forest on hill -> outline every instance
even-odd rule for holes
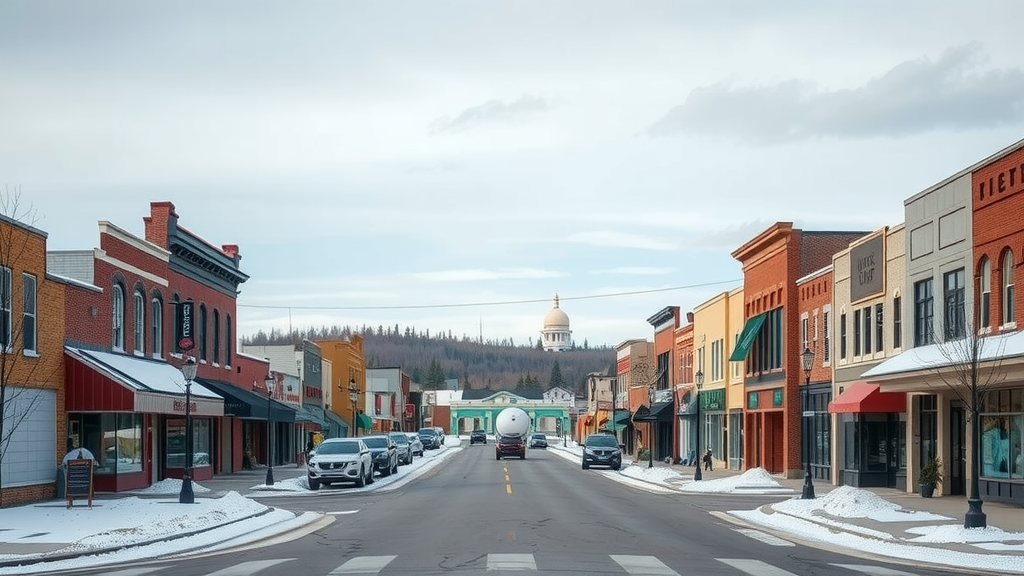
[[[397,325],[370,327],[335,326],[304,330],[260,332],[242,339],[244,345],[265,345],[300,344],[304,339],[312,341],[347,338],[356,333],[364,337],[364,354],[368,367],[401,367],[413,380],[428,389],[442,388],[445,380],[458,380],[460,388],[493,389],[539,388],[545,390],[558,385],[575,391],[583,396],[587,377],[590,372],[615,373],[615,349],[606,346],[591,348],[586,341],[563,352],[544,352],[539,341],[516,345],[512,338],[480,341],[466,337],[453,337],[451,332],[431,334],[430,330],[418,331],[413,327],[402,328]]]

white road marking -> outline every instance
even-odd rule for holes
[[[359,512],[359,510],[346,510],[344,511],[338,511],[326,512],[326,514],[331,515],[345,515],[354,514]]]
[[[384,556],[365,556],[352,558],[328,573],[328,576],[334,576],[350,574],[377,574],[391,562],[397,556],[393,555],[386,555]]]
[[[673,570],[653,556],[627,555],[611,555],[610,557],[632,576],[680,576],[677,572]]]
[[[282,559],[275,559],[269,560],[244,562],[237,565],[210,573],[206,576],[250,576],[255,573],[278,564],[294,560],[294,558],[286,558]]]
[[[751,538],[772,546],[795,546],[795,544],[767,533],[758,530],[741,528],[740,529],[736,529],[736,531]]]
[[[790,572],[776,567],[758,560],[746,559],[723,559],[719,558],[718,561],[733,567],[747,574],[754,576],[798,576]]]
[[[164,566],[131,568],[112,572],[105,573],[105,576],[141,576],[159,570],[171,570],[175,567],[165,565]]]
[[[488,554],[487,559],[487,570],[537,570],[535,560],[532,554]]]
[[[873,576],[917,576],[913,573],[907,572],[879,566],[848,564],[839,564],[833,563],[831,565],[859,572]]]

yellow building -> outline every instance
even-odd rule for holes
[[[356,435],[352,427],[355,415],[360,413],[357,407],[363,406],[366,388],[366,371],[362,336],[353,335],[345,340],[326,340],[318,341],[323,359],[331,362],[330,382],[324,382],[323,391],[325,405],[328,411],[337,415],[347,426],[347,435],[352,436]],[[358,428],[367,429],[373,424],[364,413],[357,423]],[[353,387],[357,393],[356,401],[352,402],[350,394]]]
[[[729,358],[743,326],[743,289],[742,287],[717,295],[694,308],[693,333],[694,367],[695,380],[700,384],[700,447],[695,446],[696,439],[686,444],[686,436],[698,432],[690,424],[694,420],[687,414],[680,414],[680,440],[698,455],[710,447],[716,467],[725,464],[730,468],[742,469],[743,380],[741,362],[730,362]]]

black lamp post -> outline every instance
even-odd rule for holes
[[[267,471],[265,484],[269,486],[273,486],[275,482],[273,474],[273,448],[271,410],[271,403],[276,383],[276,381],[271,373],[265,379],[265,384],[268,396],[267,407]]]
[[[597,413],[598,403],[596,395],[596,387],[597,385],[595,377],[592,374],[590,377],[590,389],[591,393],[590,397],[590,401],[592,404],[593,409],[594,427],[594,431],[597,432]]]
[[[694,474],[694,481],[698,481],[702,480],[702,475],[701,464],[702,460],[701,443],[701,433],[702,423],[700,415],[700,391],[703,385],[704,375],[702,371],[698,371],[695,375],[695,386],[696,392],[695,396],[696,408],[696,450],[695,452],[696,466]]]
[[[196,375],[198,366],[194,357],[190,356],[185,359],[180,369],[184,378],[186,387],[185,408],[185,466],[183,471],[182,484],[179,496],[179,503],[186,504],[194,504],[194,494],[191,477],[192,473],[192,428],[190,407],[191,403],[191,385]]]
[[[352,406],[352,423],[353,437],[358,436],[357,406],[358,396],[359,392],[354,378],[351,378],[349,382],[349,396]]]
[[[815,499],[815,494],[812,480],[811,465],[811,450],[812,446],[810,436],[811,428],[806,419],[802,416],[805,430],[804,437],[804,448],[806,463],[806,468],[801,499]],[[809,348],[805,348],[800,357],[805,376],[804,397],[804,410],[809,410],[809,392],[810,376],[814,361],[815,355],[813,351]]]
[[[618,423],[616,419],[617,385],[617,378],[610,380],[612,403],[612,415],[610,428],[615,436],[617,445],[619,442],[619,436],[617,427]]]
[[[653,383],[649,388],[648,392],[649,400],[648,409],[649,407],[649,424],[648,428],[649,440],[649,444],[648,448],[649,456],[648,469],[653,468],[654,433],[655,421],[653,414],[653,407],[655,396],[655,389]]]

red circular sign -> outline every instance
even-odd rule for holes
[[[178,343],[178,348],[184,351],[191,351],[194,347],[194,341],[190,338],[186,337],[180,339]]]

